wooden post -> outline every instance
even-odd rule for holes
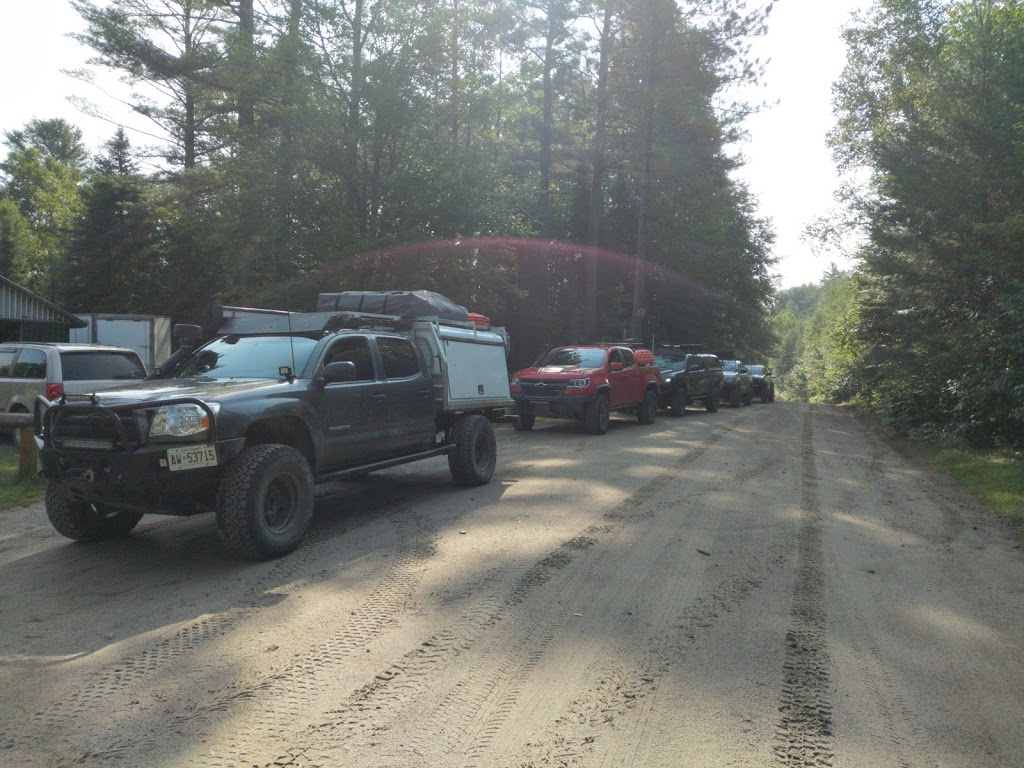
[[[38,471],[39,454],[34,435],[34,420],[32,415],[27,413],[0,413],[0,428],[13,428],[19,430],[19,467],[18,476],[19,480],[30,479],[36,475]]]
[[[34,436],[33,426],[29,424],[20,427],[19,454],[19,469],[18,474],[19,480],[29,480],[36,476],[38,470],[39,454],[37,445]]]

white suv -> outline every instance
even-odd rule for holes
[[[43,395],[48,401],[56,401],[65,394],[87,394],[144,379],[147,371],[139,356],[133,349],[93,344],[0,342],[0,403],[6,412],[34,413],[37,395]],[[12,438],[17,442],[19,429],[12,430]]]

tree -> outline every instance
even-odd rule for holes
[[[1012,372],[1023,328],[1018,312],[1010,308],[1024,285],[1022,250],[1024,190],[1020,169],[1024,163],[1024,144],[1020,132],[1020,106],[1024,101],[1024,6],[1017,0],[963,0],[951,4],[930,0],[881,0],[846,33],[851,56],[837,89],[838,128],[832,138],[838,156],[850,166],[863,165],[872,171],[872,181],[856,204],[870,225],[870,245],[864,252],[863,336],[868,370],[875,372],[864,385],[894,421],[910,431],[959,433],[986,445],[1002,441],[1020,444],[1024,430],[1024,388]]]
[[[105,145],[105,152],[96,161],[97,175],[93,177],[84,195],[84,211],[76,226],[56,284],[58,300],[74,312],[151,313],[164,286],[164,264],[157,249],[159,225],[147,196],[147,182],[136,173],[129,142],[121,128]]]

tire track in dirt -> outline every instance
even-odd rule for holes
[[[835,760],[832,748],[831,657],[827,646],[825,582],[822,547],[822,514],[819,497],[814,442],[814,410],[807,409],[804,419],[801,458],[801,507],[802,518],[797,545],[797,571],[790,617],[790,627],[786,634],[786,651],[778,721],[772,751],[780,765],[795,768],[830,768]]]
[[[320,708],[331,718],[309,726],[310,742],[287,750],[267,761],[279,766],[306,764],[301,760],[331,760],[318,754],[317,744],[330,743],[332,752],[335,745],[350,742],[359,737],[371,738],[382,722],[389,722],[428,687],[437,670],[447,667],[507,619],[509,608],[519,605],[592,546],[592,539],[606,535],[638,518],[631,513],[647,502],[656,491],[679,479],[679,470],[698,458],[737,426],[734,422],[717,428],[695,447],[608,512],[605,518],[619,525],[591,526],[564,542],[532,566],[516,580],[504,598],[498,594],[484,595],[442,631],[424,640],[419,647],[374,675],[374,680],[352,694],[340,707],[335,701],[332,708]],[[314,652],[282,673],[204,708],[210,713],[231,708],[238,700],[276,700],[291,690],[302,691],[302,708],[316,712],[317,687],[309,678],[330,679],[343,658]],[[237,750],[220,751],[202,765],[223,766],[254,763],[243,744]],[[284,721],[260,708],[251,727],[254,732],[272,732],[281,725],[295,732],[295,718]],[[499,676],[502,681],[489,684],[491,690],[510,690],[517,684],[508,676]],[[536,660],[509,666],[522,680]],[[176,726],[180,729],[204,716],[202,711],[183,718]],[[493,732],[495,724],[490,722],[476,726],[482,732]],[[504,707],[497,706],[492,719],[500,723]],[[533,632],[530,642],[536,646],[539,637]],[[523,565],[511,563],[506,570]]]
[[[34,713],[21,733],[9,733],[0,745],[0,749],[40,747],[51,741],[54,733],[70,735],[66,724],[89,719],[95,712],[103,710],[111,698],[128,692],[148,676],[169,665],[176,663],[242,623],[250,620],[265,606],[276,602],[273,595],[278,586],[289,582],[322,557],[324,548],[334,539],[364,525],[382,510],[394,504],[394,515],[409,514],[402,495],[385,494],[376,498],[373,509],[360,515],[345,525],[311,531],[301,546],[287,557],[274,561],[268,570],[254,581],[237,607],[215,614],[205,616],[164,639],[91,675],[84,687]],[[116,759],[136,743],[133,739],[121,746],[113,745],[102,753],[90,752],[91,759],[108,760]],[[410,525],[401,517],[396,524],[400,550],[408,544]],[[375,622],[357,612],[353,630],[369,632]],[[378,598],[385,609],[399,599],[397,592]],[[384,578],[384,583],[393,583],[395,569],[401,567],[401,561],[390,564],[391,573]],[[319,570],[304,578],[315,580],[323,575]]]
[[[651,635],[642,640],[646,650],[632,663],[620,663],[594,670],[590,677],[595,681],[567,704],[548,729],[530,737],[528,745],[513,756],[493,756],[490,765],[524,768],[554,765],[570,766],[593,762],[596,752],[603,751],[598,764],[614,768],[637,764],[636,745],[642,742],[660,682],[674,670],[684,665],[694,651],[702,646],[715,630],[719,621],[740,608],[770,575],[785,565],[793,543],[784,540],[769,544],[765,549],[749,554],[745,560],[715,581],[707,591],[694,599],[677,614],[665,616],[658,621]],[[771,451],[749,466],[741,467],[728,482],[732,484],[749,483],[773,471],[786,461],[786,451]],[[692,509],[695,504],[704,504],[722,489],[714,482],[686,496],[688,512],[693,519],[715,517],[714,504],[698,513]],[[655,566],[654,572],[671,573],[680,571],[674,554],[666,548],[658,559],[667,561],[665,567]],[[629,732],[634,736],[625,744],[601,745],[609,731],[617,733]],[[698,457],[689,454],[678,469]],[[740,525],[739,519],[729,524]]]

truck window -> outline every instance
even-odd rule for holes
[[[415,349],[411,343],[403,339],[381,337],[376,340],[382,358],[385,378],[390,379],[408,378],[420,375],[421,371],[420,363]]]
[[[363,336],[342,338],[330,347],[325,358],[325,364],[337,362],[353,362],[356,367],[356,381],[376,381],[376,375],[372,357],[367,339]]]
[[[622,360],[625,368],[633,367],[634,363],[634,353],[630,350],[624,349],[621,350]]]

